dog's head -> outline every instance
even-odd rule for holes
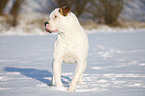
[[[44,23],[45,25],[45,30],[49,32],[49,33],[54,32],[62,32],[69,27],[70,27],[71,22],[70,21],[71,9],[69,7],[63,6],[65,7],[54,9],[56,10],[52,11],[49,17],[51,19],[49,21]]]

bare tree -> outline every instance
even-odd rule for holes
[[[15,0],[14,4],[13,5],[11,11],[12,16],[13,14],[13,21],[12,26],[16,26],[17,24],[17,17],[19,13],[20,7],[22,3],[24,0]]]
[[[57,6],[61,8],[61,7],[66,6],[71,7],[74,1],[72,0],[55,0],[57,5]]]
[[[123,9],[124,4],[123,0],[91,0],[90,5],[91,6],[92,6],[90,10],[88,7],[88,11],[92,14],[93,19],[94,17],[100,20],[100,22],[103,22],[103,20],[105,24],[114,26],[118,24],[118,18],[120,14]]]
[[[5,7],[8,2],[8,0],[0,0],[0,15],[3,15],[3,12]]]
[[[74,10],[76,14],[77,18],[78,17],[82,14],[84,13],[85,9],[85,8],[87,4],[90,0],[82,0],[84,1],[80,0],[73,0],[75,1],[74,5],[75,3],[75,9]]]
[[[85,10],[85,8],[87,4],[90,0],[55,0],[58,6],[60,7],[67,6],[71,7],[72,11],[75,13],[77,17],[80,17],[81,13],[82,15]]]

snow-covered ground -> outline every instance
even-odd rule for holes
[[[64,85],[64,88],[57,88],[54,86],[48,86],[52,77],[52,55],[53,45],[57,35],[51,35],[51,34],[39,36],[38,35],[30,36],[15,36],[17,35],[9,36],[5,36],[1,35],[0,38],[0,96],[145,96],[145,43],[144,45],[145,39],[145,31],[141,29],[135,30],[128,30],[113,31],[111,30],[107,32],[103,32],[101,30],[97,30],[87,31],[89,38],[90,47],[89,51],[88,60],[88,65],[86,71],[85,70],[83,81],[86,83],[82,85],[78,85],[76,91],[70,93],[66,92],[66,89],[69,85],[73,77],[76,65],[74,64],[62,64],[62,81]]]

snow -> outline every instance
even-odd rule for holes
[[[77,89],[73,92],[69,93],[67,90],[73,77],[76,65],[74,64],[62,64],[62,77],[63,87],[57,88],[54,86],[49,86],[52,76],[52,54],[54,42],[56,38],[56,35],[45,33],[42,35],[37,34],[37,32],[31,35],[27,34],[23,35],[24,34],[12,34],[14,35],[8,34],[1,34],[0,39],[0,96],[47,96],[45,95],[54,96],[79,96],[81,95],[86,96],[90,95],[91,96],[96,96],[96,94],[99,96],[144,96],[145,92],[145,43],[144,45],[145,39],[145,33],[144,29],[126,30],[128,29],[118,29],[118,33],[116,29],[110,29],[109,31],[105,31],[108,29],[95,29],[93,30],[85,30],[88,34],[90,47],[89,48],[88,63],[87,68],[84,74],[84,79],[83,77],[84,84],[78,84]]]

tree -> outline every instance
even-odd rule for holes
[[[17,24],[17,18],[20,8],[21,5],[24,0],[15,0],[15,1],[12,7],[11,12],[11,13],[13,17],[13,21],[12,26],[16,26]]]
[[[8,2],[8,0],[0,0],[0,15],[3,15],[3,12],[5,7]]]
[[[91,13],[93,18],[95,17],[96,18],[100,20],[102,22],[103,20],[105,24],[109,25],[114,26],[118,25],[118,18],[120,14],[123,9],[124,4],[123,0],[91,0],[90,4],[91,2],[90,6],[93,6],[90,8],[88,8],[89,13]]]
[[[56,0],[56,2],[57,6],[61,7],[66,6],[71,7],[72,11],[76,14],[77,17],[80,17],[83,13],[85,10],[85,8],[87,4],[90,0],[82,0],[84,1],[80,0]]]

